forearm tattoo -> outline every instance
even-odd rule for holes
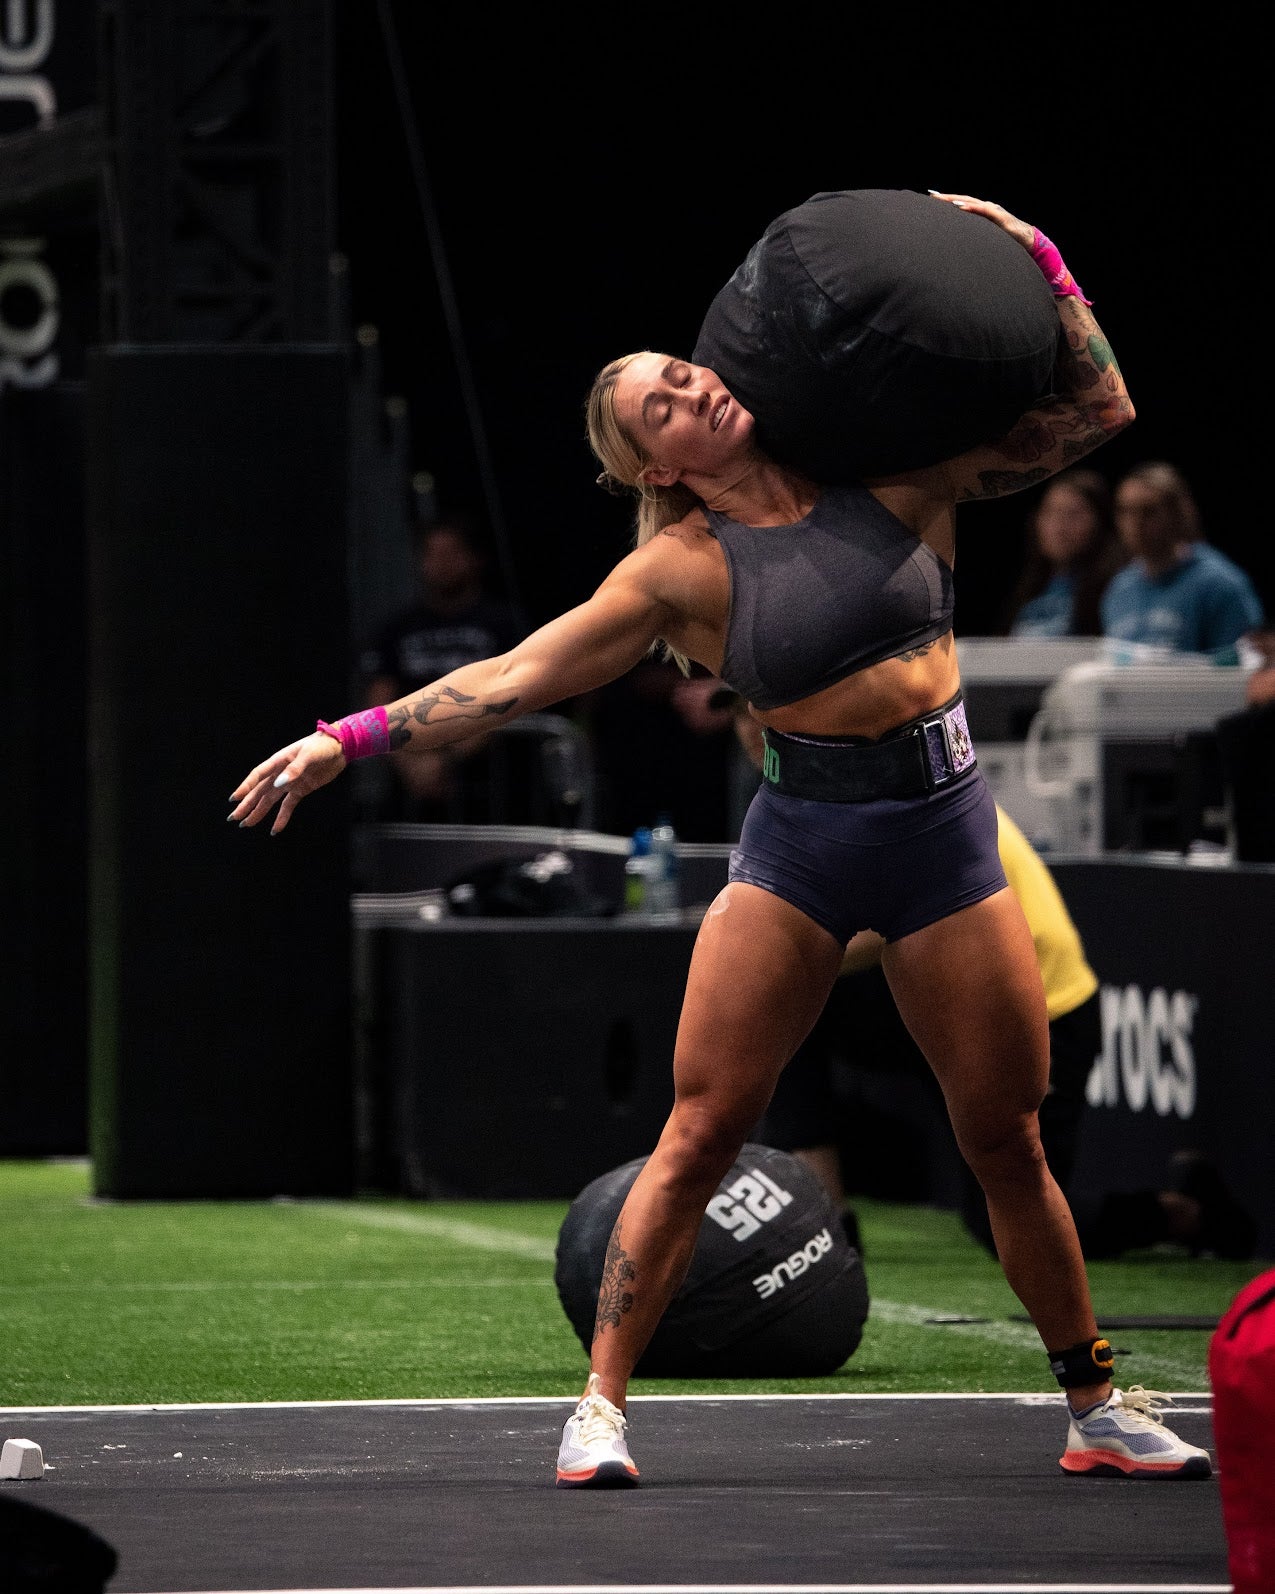
[[[599,1292],[595,1326],[595,1338],[603,1329],[619,1327],[621,1317],[631,1310],[634,1300],[632,1292],[625,1287],[636,1279],[636,1269],[621,1242],[621,1220],[617,1219],[608,1244]]]
[[[959,489],[958,501],[995,497],[1029,488],[1087,455],[1127,425],[1133,411],[1113,351],[1087,308],[1070,298],[1059,310],[1064,322],[1064,336],[1056,367],[1059,394],[1030,410],[989,452],[1002,456],[1004,463],[981,469]]]
[[[462,693],[451,687],[444,687],[438,690],[424,690],[407,704],[390,709],[387,715],[391,750],[397,750],[407,745],[411,738],[410,724],[424,725],[441,720],[463,719],[476,720],[491,716],[505,715],[517,705],[517,697],[494,703],[480,703],[475,697]]]

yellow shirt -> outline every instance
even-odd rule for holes
[[[999,853],[1009,884],[1019,898],[1032,933],[1045,989],[1048,1016],[1051,1021],[1077,1008],[1098,989],[1099,982],[1085,955],[1083,944],[1052,874],[1015,822],[997,804]]]

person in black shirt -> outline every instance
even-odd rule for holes
[[[360,667],[368,707],[404,696],[466,664],[505,652],[524,635],[513,607],[489,592],[482,542],[472,521],[460,513],[423,524],[417,531],[416,561],[420,579],[419,600],[391,619],[361,656]],[[488,738],[482,737],[420,757],[391,757],[392,793],[382,817],[422,822],[484,821],[491,816],[493,770]]]

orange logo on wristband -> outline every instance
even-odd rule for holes
[[[1095,1339],[1090,1348],[1091,1358],[1096,1366],[1105,1372],[1110,1372],[1114,1362],[1113,1354],[1109,1342],[1105,1339]]]

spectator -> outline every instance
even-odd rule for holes
[[[1108,638],[1169,651],[1209,654],[1234,663],[1236,643],[1264,622],[1263,606],[1251,579],[1238,565],[1202,538],[1199,512],[1189,486],[1177,468],[1165,462],[1146,462],[1134,468],[1115,487],[1115,520],[1130,561],[1112,579],[1102,599],[1103,632]]]
[[[1094,469],[1074,468],[1052,479],[1029,517],[1026,528],[1027,550],[1020,578],[1010,597],[1004,628],[1007,635],[1029,637],[1102,636],[1100,600],[1110,580],[1124,561],[1113,517],[1111,490],[1104,476]]]
[[[481,535],[473,519],[457,512],[419,526],[416,535],[416,563],[420,586],[418,600],[390,620],[360,658],[365,704],[371,707],[403,696],[463,665],[505,652],[525,634],[512,607],[490,592]],[[488,738],[478,737],[457,746],[413,758],[390,754],[391,790],[379,817],[424,822],[484,821],[491,818],[493,768]]]

